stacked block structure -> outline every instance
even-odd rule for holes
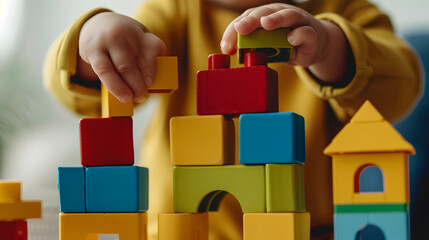
[[[102,84],[101,95],[101,106],[102,118],[84,118],[80,120],[81,167],[59,167],[58,172],[58,186],[60,197],[60,240],[97,240],[99,234],[117,234],[120,240],[146,240],[146,230],[148,203],[148,168],[134,165],[133,128],[132,118],[133,114],[133,99],[126,103],[120,103]],[[149,89],[149,93],[173,93],[178,87],[177,57],[157,57],[157,75],[153,84]]]
[[[27,240],[27,223],[26,219],[35,218],[41,218],[41,201],[37,200],[21,200],[21,182],[2,180],[0,182],[0,240]]]
[[[334,214],[334,232],[336,240],[360,239],[399,240],[410,239],[409,227],[409,188],[408,155],[416,153],[413,146],[406,141],[383,117],[370,102],[366,101],[346,126],[342,129],[325,150],[325,154],[332,156],[333,160],[333,188]]]
[[[267,67],[267,54],[262,51],[250,51],[244,56],[244,68],[229,68],[229,56],[221,54],[209,55],[209,70],[197,72],[197,116],[172,117],[170,121],[170,139],[171,161],[174,166],[173,173],[173,189],[174,213],[159,215],[158,231],[160,240],[185,240],[208,239],[208,211],[217,211],[220,203],[227,193],[232,194],[240,203],[243,213],[245,240],[260,239],[310,239],[310,214],[305,211],[304,188],[305,136],[303,117],[291,112],[278,112],[278,85],[277,72]],[[265,38],[270,38],[270,32],[264,30]]]

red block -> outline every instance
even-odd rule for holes
[[[134,165],[134,160],[133,137],[132,118],[130,117],[117,117],[113,118],[85,118],[80,120],[80,133],[81,155],[81,164],[84,166],[98,166],[121,165]]]
[[[0,240],[27,240],[27,222],[24,220],[18,220],[14,221],[0,221]]]
[[[215,69],[197,72],[197,115],[215,115],[219,114],[228,115],[235,115],[243,113],[274,112],[278,112],[278,81],[277,72],[263,65],[253,66],[251,63],[245,64],[250,67],[237,68],[229,69],[230,68]],[[255,63],[264,63],[263,56],[249,55],[247,59],[251,60]],[[217,64],[209,63],[210,66],[223,65],[225,64]],[[223,59],[220,61],[227,61]]]

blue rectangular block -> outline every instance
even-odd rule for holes
[[[86,167],[86,206],[87,212],[134,212],[147,211],[148,207],[148,169],[143,167],[135,166],[104,166],[100,167]]]
[[[60,202],[60,212],[72,213],[73,212],[78,213],[82,213],[86,211],[85,202],[85,171],[84,167],[58,167],[58,187]]]
[[[409,214],[406,212],[371,212],[367,213],[334,213],[334,230],[335,240],[365,239],[405,240],[409,239]]]
[[[283,112],[279,113],[268,113],[242,114],[239,119],[239,162],[242,164],[284,164],[295,163],[304,164],[305,160],[305,135],[304,118],[296,113],[290,112]]]

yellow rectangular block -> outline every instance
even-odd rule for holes
[[[11,220],[22,220],[30,218],[41,218],[41,201],[22,201],[18,202],[14,202],[4,203],[0,202],[0,221]]]
[[[14,181],[0,180],[0,203],[5,203],[20,202],[21,200],[21,182]]]
[[[376,203],[391,204],[404,204],[409,203],[409,186],[408,163],[408,154],[400,152],[398,153],[368,153],[337,155],[333,155],[333,201],[335,205],[344,204],[372,204]],[[365,168],[371,166],[376,166],[382,171],[384,192],[370,192],[366,193],[359,190],[360,175]]]
[[[147,240],[147,213],[60,213],[59,218],[59,240],[86,240],[90,239],[93,240],[98,239],[98,234],[118,234],[120,240]]]
[[[278,239],[287,240],[310,240],[310,215],[307,211],[302,213],[245,213],[243,216],[244,240]]]
[[[162,57],[156,57],[156,75],[153,83],[148,89],[150,93],[167,93],[171,94],[178,89],[178,68],[177,57],[167,56]]]
[[[170,145],[171,161],[174,166],[205,165],[215,165],[234,164],[234,159],[235,139],[234,128],[232,120],[227,120],[221,115],[213,115],[209,116],[195,116],[173,117],[170,121]]]
[[[208,240],[208,213],[173,213],[169,214],[158,214],[158,239],[161,240]]]
[[[127,103],[123,103],[119,101],[116,97],[111,94],[103,84],[101,84],[101,96],[102,116],[103,118],[116,117],[132,117],[133,115],[133,109],[134,105],[132,97]]]

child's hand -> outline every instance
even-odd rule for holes
[[[149,32],[142,24],[131,18],[119,14],[108,12],[97,14],[88,20],[82,27],[79,38],[79,49],[78,74],[82,79],[93,80],[99,79],[109,91],[122,102],[127,102],[129,98],[133,96],[135,102],[140,102],[146,97],[148,92],[147,87],[151,85],[153,81],[155,73],[155,57],[163,54],[166,45],[157,37]]]
[[[294,65],[299,65],[306,68],[308,67],[320,80],[327,82],[339,82],[344,78],[345,72],[343,65],[347,64],[347,41],[341,29],[333,23],[325,20],[318,20],[309,13],[297,7],[291,5],[280,3],[274,3],[246,10],[244,13],[231,22],[225,31],[221,43],[221,49],[224,54],[232,54],[236,51],[237,33],[244,35],[251,33],[257,28],[263,28],[267,30],[271,30],[282,27],[293,27],[293,29],[289,34],[287,39],[294,48],[290,63]]]

